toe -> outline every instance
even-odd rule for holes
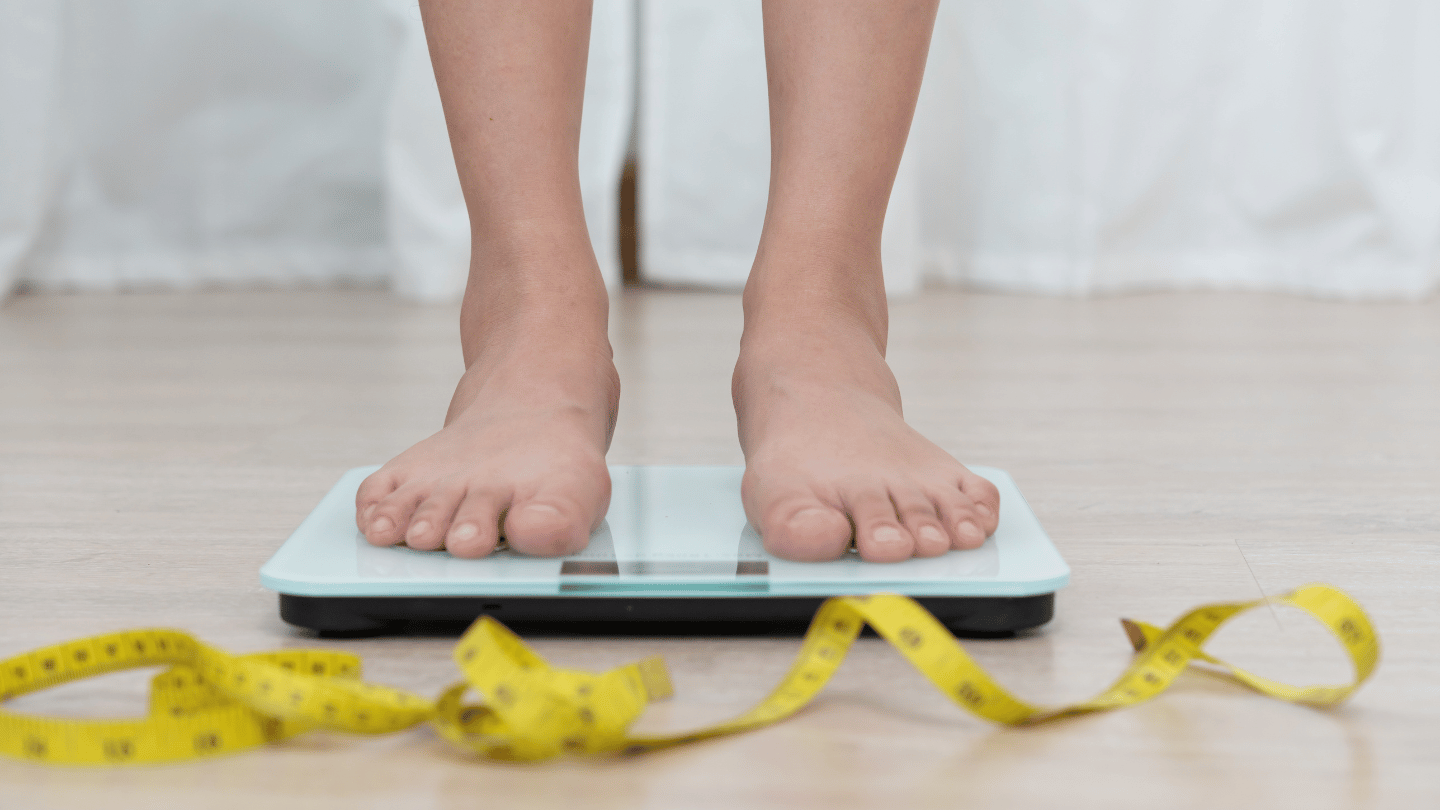
[[[585,465],[576,464],[568,475],[555,476],[544,484],[531,489],[529,494],[516,496],[502,519],[503,535],[510,547],[522,553],[540,556],[559,556],[576,553],[588,545],[590,534],[603,518],[610,497],[610,481],[603,460],[585,470]]]
[[[998,489],[988,480],[967,470],[960,480],[961,491],[974,502],[976,515],[979,519],[979,524],[986,536],[992,535],[998,526],[1000,503]]]
[[[412,514],[423,498],[423,493],[419,488],[400,487],[376,503],[370,513],[370,517],[364,529],[367,540],[374,545],[385,546],[396,544],[404,538]]]
[[[455,512],[465,493],[465,489],[458,487],[441,487],[433,491],[421,502],[412,515],[404,535],[407,546],[420,550],[434,550],[442,547]]]
[[[852,525],[843,512],[821,502],[811,494],[781,501],[763,512],[759,522],[759,528],[764,546],[771,553],[784,559],[805,562],[832,560],[846,552],[853,534]]]
[[[915,541],[907,529],[900,523],[895,504],[886,490],[879,488],[867,488],[845,500],[855,525],[856,547],[862,558],[871,562],[897,562],[912,557],[915,552]]]
[[[957,486],[937,495],[934,500],[941,521],[948,533],[951,547],[957,549],[971,549],[982,545],[987,534],[984,528],[984,522],[975,502]]]
[[[522,553],[538,556],[561,556],[578,552],[588,544],[590,521],[576,505],[572,503],[532,499],[513,505],[507,512],[503,520],[505,538],[511,547]]]
[[[444,543],[447,550],[454,556],[469,558],[483,557],[493,551],[499,541],[499,517],[502,510],[502,499],[494,494],[471,490],[465,497],[456,510]]]
[[[356,523],[363,533],[369,524],[378,503],[393,492],[397,487],[397,481],[387,466],[368,476],[359,486],[356,497]]]
[[[542,483],[519,487],[499,526],[506,542],[518,552],[539,556],[561,556],[581,551],[590,541],[590,534],[605,516],[605,507],[611,503],[611,476],[603,458],[588,461],[576,460],[566,466],[566,473],[554,475]]]
[[[948,532],[944,529],[935,505],[917,486],[893,487],[890,494],[896,515],[914,540],[914,555],[922,557],[938,556],[950,550],[952,544]]]
[[[759,533],[766,550],[779,558],[800,562],[834,560],[847,552],[854,535],[854,526],[846,515],[838,498],[824,496],[808,486],[795,484],[806,478],[791,468],[771,469],[761,464],[749,463],[741,481],[741,497],[747,518]]]

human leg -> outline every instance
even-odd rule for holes
[[[888,318],[880,260],[881,226],[917,99],[937,0],[766,0],[764,10],[772,150],[770,197],[759,249],[744,293],[745,329],[732,387],[747,468],[741,494],[749,517],[772,552],[793,559],[824,559],[839,556],[853,539],[863,558],[891,561],[977,546],[997,526],[999,498],[995,488],[903,422],[899,389],[884,359]]]
[[[606,331],[609,304],[585,225],[578,174],[578,146],[590,17],[590,0],[460,2],[425,0],[421,8],[472,231],[472,258],[461,314],[461,337],[465,368],[441,430],[390,461],[362,484],[357,495],[357,524],[371,543],[433,549],[444,546],[459,557],[488,554],[502,536],[516,549],[531,554],[565,554],[582,548],[607,507],[611,487],[603,457],[614,425],[619,388]]]

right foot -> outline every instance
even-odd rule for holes
[[[502,538],[517,552],[543,556],[569,555],[584,548],[594,527],[603,519],[611,493],[605,457],[618,405],[619,382],[604,329],[604,292],[601,286],[598,322],[592,306],[552,306],[549,312],[481,319],[483,338],[467,335],[467,346],[481,346],[460,381],[443,429],[399,455],[363,482],[356,496],[357,524],[369,542],[380,547],[402,543],[422,551],[444,548],[459,558],[489,555]]]

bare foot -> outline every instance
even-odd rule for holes
[[[747,462],[741,493],[746,512],[771,554],[798,561],[832,560],[845,552],[852,541],[865,560],[887,562],[980,546],[997,525],[999,497],[995,488],[903,422],[898,386],[884,359],[884,318],[862,318],[856,308],[786,296],[782,307],[753,305],[747,288],[746,327],[732,385],[741,442]]]
[[[564,555],[584,549],[592,529],[603,519],[611,493],[605,454],[615,419],[620,386],[604,327],[604,289],[598,287],[598,304],[549,306],[547,311],[470,319],[465,346],[478,346],[456,391],[443,429],[399,455],[363,482],[357,494],[357,525],[372,544],[383,546],[401,543],[422,550],[445,548],[459,557],[481,557],[491,552],[502,537],[518,552],[545,556]]]

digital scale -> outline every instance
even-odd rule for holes
[[[371,546],[355,527],[355,496],[360,482],[379,467],[355,468],[346,473],[261,570],[261,583],[280,594],[280,614],[286,622],[326,634],[376,634],[444,624],[466,624],[485,613],[511,625],[542,624],[571,629],[658,627],[662,623],[745,629],[802,625],[810,619],[824,598],[889,591],[914,597],[956,634],[1003,635],[1045,624],[1053,615],[1054,592],[1068,582],[1070,571],[1007,473],[995,468],[971,467],[999,488],[1001,506],[997,531],[979,548],[895,563],[869,563],[852,552],[828,562],[793,562],[769,555],[744,515],[740,499],[741,466],[611,466],[612,496],[607,516],[582,553],[560,558],[532,557],[501,549],[481,559],[459,559],[444,552]]]

